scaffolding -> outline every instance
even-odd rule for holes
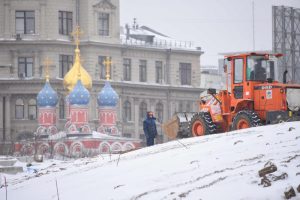
[[[296,8],[280,6],[272,6],[273,36],[273,51],[275,52],[284,54],[284,56],[279,62],[279,80],[283,80],[283,74],[286,69],[288,71],[287,76],[287,80],[293,83],[300,83],[300,9]]]

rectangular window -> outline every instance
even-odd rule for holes
[[[191,63],[180,63],[180,71],[181,85],[191,85]]]
[[[107,13],[99,13],[98,16],[98,34],[102,36],[109,36],[109,14]]]
[[[63,11],[59,11],[59,34],[66,35],[70,35],[73,29],[73,16],[72,12]]]
[[[19,57],[18,60],[18,74],[19,78],[32,77],[33,75],[33,58],[31,57]]]
[[[156,83],[162,83],[163,77],[163,72],[162,61],[157,61],[155,62],[156,70]]]
[[[243,79],[243,59],[235,59],[234,62],[234,83],[242,83]]]
[[[33,11],[16,11],[15,15],[16,25],[16,34],[34,34],[35,32],[35,12]]]
[[[131,59],[125,58],[123,60],[123,77],[124,81],[131,81]]]
[[[140,60],[140,64],[139,66],[140,72],[139,70],[140,74],[139,72],[140,78],[140,82],[146,82],[147,80],[147,61],[145,60]]]
[[[100,67],[100,79],[106,79],[106,65],[104,63],[107,56],[98,56],[98,63]],[[110,68],[110,78],[112,78],[112,65]],[[111,57],[108,58],[111,60]]]
[[[73,63],[73,56],[71,55],[59,55],[59,76],[60,78],[64,78],[64,77],[69,70]]]

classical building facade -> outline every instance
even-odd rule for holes
[[[118,0],[0,0],[0,142],[6,142],[15,141],[35,131],[38,127],[37,104],[36,98],[44,83],[45,68],[42,61],[48,56],[54,63],[50,66],[51,84],[58,95],[58,103],[56,107],[57,118],[56,122],[58,129],[63,129],[66,122],[66,109],[65,97],[67,93],[63,85],[63,79],[73,63],[74,42],[70,33],[76,25],[80,25],[82,32],[80,50],[84,66],[93,79],[93,86],[90,92],[91,97],[88,109],[90,127],[95,131],[98,127],[98,118],[97,95],[104,85],[105,79],[105,68],[103,61],[105,57],[110,57],[113,63],[110,74],[112,80],[111,84],[120,97],[117,107],[117,126],[124,137],[143,138],[142,121],[148,109],[154,111],[160,123],[168,120],[175,112],[186,111],[194,111],[198,109],[197,102],[200,92],[200,57],[203,52],[198,48],[194,48],[189,44],[163,39],[162,35],[147,27],[127,26],[123,34],[120,27],[120,5]],[[162,133],[160,125],[158,123],[159,143],[166,139]]]

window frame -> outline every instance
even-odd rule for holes
[[[164,107],[163,103],[160,102],[156,104],[155,113],[157,118],[160,123],[164,122],[163,121],[163,117],[165,117],[163,115]]]
[[[238,84],[243,83],[244,78],[243,73],[244,75],[244,58],[236,58],[232,61],[234,62],[234,67],[233,78],[233,82],[234,84]],[[239,60],[243,61],[240,63],[242,63],[241,67],[239,65],[239,69],[241,68],[241,73],[239,74],[237,72],[237,62],[235,61],[241,61]],[[240,75],[241,80],[236,80],[237,76],[236,77],[237,73],[239,75]]]
[[[68,72],[73,64],[73,55],[60,54],[59,57],[59,78],[64,78],[64,77]],[[66,69],[68,70],[65,70]]]
[[[110,14],[105,12],[99,12],[98,15],[98,34],[101,36],[109,36],[109,31],[110,33],[109,28],[110,28],[109,24],[110,18]]]
[[[181,85],[191,85],[192,73],[192,67],[191,63],[180,63],[180,77]]]
[[[28,102],[28,118],[29,120],[36,120],[37,118],[37,101],[35,99],[30,99]],[[30,116],[32,114],[33,114],[33,118],[31,119]],[[33,109],[34,113],[31,113],[31,109]],[[32,101],[33,100],[34,103],[31,103]]]
[[[59,34],[62,35],[71,35],[71,34],[73,30],[73,12],[67,11],[58,11],[58,16],[59,24],[58,22],[59,30]]]
[[[131,114],[131,104],[128,100],[124,102],[123,107],[123,111],[124,113],[123,118],[125,122],[127,122],[132,121]]]
[[[146,117],[148,106],[146,102],[142,101],[139,106],[139,114],[140,120],[138,121],[142,122],[145,117]]]
[[[162,84],[163,80],[163,62],[161,61],[155,61],[156,77],[156,83],[158,83]]]
[[[18,77],[21,78],[26,78],[33,77],[34,73],[33,75],[34,69],[34,61],[33,57],[18,57]],[[29,68],[31,64],[31,73],[29,74],[30,71]],[[23,77],[20,75],[22,74],[26,75]],[[33,60],[30,63],[29,59]],[[23,71],[22,69],[21,71],[22,67],[24,67]],[[24,60],[24,61],[21,60],[25,59]]]
[[[22,98],[18,98],[17,100],[16,98],[15,105],[15,119],[24,119],[25,115],[24,114],[25,109],[24,111],[25,104],[24,106],[24,100]],[[21,114],[19,118],[19,114],[16,113],[19,111],[21,111]],[[19,100],[22,102],[18,103],[18,101]],[[21,110],[17,109],[20,108],[21,108]]]
[[[16,10],[15,13],[15,30],[16,34],[35,34],[35,11],[33,10]],[[17,25],[19,20],[24,21],[20,23],[23,23],[23,30],[19,30],[17,29]],[[29,20],[32,20],[32,26],[33,24],[32,30],[27,28],[29,25]],[[17,13],[23,13],[23,16],[21,17],[17,16]],[[29,16],[28,16],[31,12],[33,15],[33,17]]]
[[[123,58],[123,80],[126,81],[131,81],[131,59],[129,58]]]
[[[139,60],[139,81],[142,82],[147,82],[147,60]]]

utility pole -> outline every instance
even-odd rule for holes
[[[255,51],[255,20],[254,5],[254,0],[252,2],[252,24],[253,28],[252,26],[253,32],[253,51]]]

